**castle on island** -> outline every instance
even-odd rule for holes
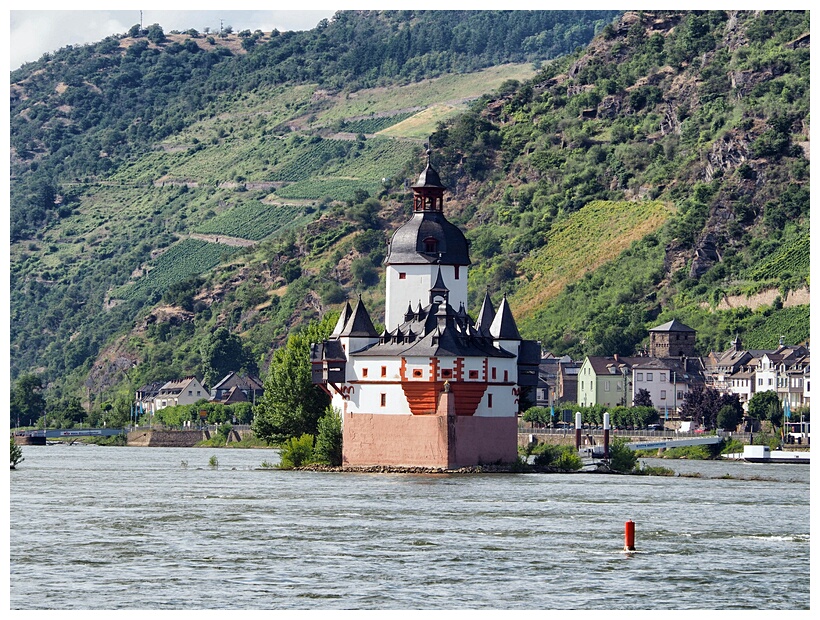
[[[329,339],[311,345],[312,380],[330,395],[333,406],[342,413],[343,466],[458,467],[517,461],[517,417],[521,388],[537,386],[541,343],[522,339],[505,296],[496,310],[487,293],[474,321],[467,310],[467,283],[470,260],[468,243],[462,231],[446,219],[443,210],[445,188],[431,163],[429,150],[427,166],[413,186],[413,216],[391,236],[386,260],[385,332],[378,334],[360,297],[353,309],[347,302]]]

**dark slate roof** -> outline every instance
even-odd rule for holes
[[[382,335],[379,342],[364,349],[350,354],[354,356],[407,356],[498,357],[516,357],[513,353],[494,346],[492,338],[478,335],[466,314],[458,312],[448,304],[443,302],[430,304],[414,313],[413,317],[392,331]]]
[[[651,332],[695,332],[696,330],[682,323],[676,319],[672,320],[649,330]]]
[[[424,264],[437,263],[449,265],[471,265],[467,240],[462,231],[456,226],[449,222],[440,211],[421,211],[413,214],[412,218],[395,232],[391,238],[385,264]],[[437,240],[437,252],[425,252],[425,241],[428,237]]]
[[[211,390],[227,389],[234,386],[247,389],[263,389],[263,385],[260,379],[252,375],[240,375],[233,371],[231,371],[219,382]]]
[[[492,324],[495,314],[495,312],[488,292],[485,292],[485,296],[477,319],[475,323],[475,328],[481,335],[490,336],[490,327]]]
[[[416,188],[430,187],[439,188],[444,188],[439,175],[435,169],[431,166],[430,161],[420,175],[416,183],[411,187]]]
[[[538,365],[541,360],[541,347],[539,342],[530,340],[523,340],[519,348],[518,363],[525,365]]]
[[[613,356],[588,356],[588,359],[596,375],[613,374],[621,374],[620,366],[624,364],[628,370],[635,364],[641,363],[654,358],[638,357],[620,357],[616,360]],[[610,368],[614,368],[614,372],[610,372]]]
[[[163,382],[159,382],[155,381],[138,388],[137,392],[143,393],[146,396],[155,396],[159,391],[164,384]]]
[[[348,320],[343,330],[339,335],[343,337],[379,337],[374,327],[367,311],[360,297],[352,314]]]
[[[345,361],[346,357],[345,352],[340,341],[335,339],[331,339],[320,343],[312,343],[310,349],[310,362],[331,361]]]
[[[242,402],[248,402],[247,398],[243,391],[237,386],[232,386],[229,391],[221,402],[227,404]]]
[[[504,340],[522,340],[505,295],[501,303],[490,328],[490,333],[494,338]]]
[[[331,335],[333,336],[337,336],[341,333],[349,319],[352,314],[352,310],[349,301],[345,301],[345,305],[341,312],[337,322]]]

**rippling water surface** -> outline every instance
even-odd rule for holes
[[[263,461],[278,462],[272,450],[120,448],[77,446],[24,446],[24,462],[11,472],[10,609],[809,609],[810,534],[808,466],[709,462],[648,461],[702,477],[644,477],[585,474],[557,475],[419,475],[294,472],[260,468]],[[624,521],[636,521],[636,553],[623,552]]]

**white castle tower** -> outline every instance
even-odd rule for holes
[[[428,164],[412,188],[414,192],[413,217],[395,232],[390,241],[386,260],[386,293],[385,326],[387,331],[392,331],[403,322],[407,310],[416,308],[427,296],[439,274],[449,291],[449,304],[456,308],[467,307],[467,270],[470,263],[467,240],[460,229],[446,220],[443,213],[443,194],[445,189],[436,170],[432,168],[430,161],[431,152],[427,150]]]

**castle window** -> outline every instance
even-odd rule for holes
[[[387,368],[386,366],[382,366],[381,369],[381,377],[386,377],[387,375]]]
[[[504,382],[508,382],[509,381],[508,374],[508,370],[504,370]]]
[[[496,369],[494,366],[491,371],[491,377],[494,381],[496,378]]]
[[[479,375],[478,371],[476,370],[469,370],[469,378],[472,379],[478,379]]]
[[[367,368],[363,368],[362,371],[362,377],[365,378],[368,376],[368,370]]]
[[[386,395],[385,393],[381,393],[380,396],[380,405],[381,407],[385,407],[386,405]]]
[[[404,272],[399,272],[398,277],[401,281],[402,280],[406,279],[406,273]]]
[[[438,250],[438,242],[435,238],[429,237],[424,239],[424,245],[426,253],[436,253]]]
[[[460,280],[459,266],[457,265],[455,266],[454,267],[454,279],[458,280],[459,278]]]
[[[492,394],[488,394],[488,408],[492,408],[493,404],[493,396]]]
[[[420,369],[413,369],[412,376],[415,378],[421,378],[423,375],[423,371]]]
[[[452,376],[452,370],[450,369],[442,369],[441,374],[443,378],[451,378]]]
[[[647,381],[649,382],[653,381],[653,373],[649,372],[647,374]]]

